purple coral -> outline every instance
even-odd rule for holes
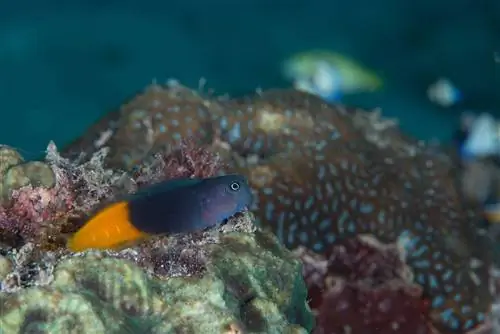
[[[422,298],[422,289],[411,282],[411,271],[401,259],[400,254],[396,245],[384,245],[371,237],[362,236],[336,242],[323,257],[302,249],[298,252],[304,264],[304,276],[309,289],[310,305],[317,313],[317,323],[316,334],[327,333],[331,334],[348,332],[354,334],[387,333],[423,334],[436,332],[430,321],[428,302]]]

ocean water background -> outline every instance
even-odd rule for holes
[[[348,97],[344,103],[369,108],[381,107],[384,115],[399,118],[403,130],[424,139],[449,139],[461,112],[465,110],[497,112],[500,108],[500,65],[494,62],[494,53],[500,51],[500,0],[411,1],[391,0],[322,0],[266,0],[220,0],[66,1],[57,0],[37,1],[18,0],[3,3],[0,13],[0,96],[1,103],[0,143],[12,145],[34,155],[44,150],[50,139],[62,146],[79,135],[98,118],[118,106],[154,80],[161,82],[174,77],[187,86],[197,87],[201,76],[207,79],[209,88],[236,96],[251,93],[257,88],[289,87],[280,74],[280,63],[293,53],[318,48],[337,51],[354,58],[380,73],[386,84],[381,92]],[[449,109],[439,108],[428,101],[426,95],[427,86],[441,76],[449,78],[463,91],[465,98],[463,102]]]

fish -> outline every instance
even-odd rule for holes
[[[496,157],[500,156],[500,126],[494,117],[487,113],[482,113],[472,121],[467,130],[467,134],[463,141],[460,151],[461,157],[466,160],[495,156]]]
[[[109,205],[96,213],[75,234],[68,242],[68,249],[74,252],[78,252],[90,249],[118,249],[125,248],[152,235],[167,235],[183,233],[190,233],[210,228],[222,223],[237,213],[245,211],[252,204],[253,196],[245,176],[233,174],[209,178],[199,179],[188,178],[168,180],[145,188],[127,198]]]
[[[427,90],[427,96],[430,101],[442,107],[448,108],[463,100],[464,97],[462,92],[447,78],[439,78],[438,80],[430,85]]]
[[[373,71],[365,67],[354,60],[339,53],[323,50],[314,50],[312,51],[302,52],[292,56],[283,62],[282,71],[284,76],[293,82],[295,89],[316,95],[329,102],[333,102],[340,101],[344,95],[365,92],[373,92],[381,88],[383,84],[382,79]]]

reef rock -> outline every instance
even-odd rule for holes
[[[423,289],[422,295],[429,300],[430,319],[440,330],[461,333],[471,330],[485,322],[493,301],[489,288],[492,257],[490,236],[482,220],[481,207],[467,201],[462,195],[457,167],[445,149],[409,138],[400,131],[395,121],[383,118],[379,110],[369,111],[326,103],[317,97],[291,90],[272,90],[239,99],[208,96],[173,83],[165,86],[153,85],[98,122],[63,152],[69,156],[83,152],[92,153],[106,146],[111,151],[104,163],[113,168],[132,169],[156,151],[178,143],[181,138],[192,137],[221,154],[228,170],[246,174],[257,195],[257,202],[253,210],[260,225],[271,230],[290,250],[304,247],[309,251],[323,256],[342,239],[368,233],[384,244],[402,243],[404,250],[404,261],[414,273],[413,282]]]
[[[25,242],[32,242],[41,249],[59,247],[65,244],[62,234],[74,231],[78,226],[73,223],[68,223],[70,219],[87,214],[105,199],[112,199],[119,188],[121,193],[128,192],[125,185],[123,172],[103,168],[103,160],[106,155],[106,149],[97,152],[89,159],[82,163],[65,159],[60,156],[54,143],[48,145],[46,157],[41,161],[33,161],[25,162],[20,154],[14,149],[4,145],[0,147],[0,240],[9,246],[17,246]]]
[[[220,230],[197,235],[159,238],[119,252],[90,252],[69,254],[63,251],[46,253],[35,261],[27,260],[34,249],[28,243],[20,250],[5,255],[14,263],[12,270],[2,282],[0,327],[5,334],[41,332],[50,333],[243,333],[309,333],[313,326],[313,316],[306,302],[307,292],[301,273],[301,262],[280,245],[274,236],[254,229],[251,215],[237,216]],[[26,271],[32,271],[30,277],[26,276]]]

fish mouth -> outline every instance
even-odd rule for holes
[[[239,210],[237,211],[232,215],[228,217],[219,223],[220,226],[225,225],[232,219],[240,217],[246,213],[247,212],[249,212],[249,206],[244,206]]]

